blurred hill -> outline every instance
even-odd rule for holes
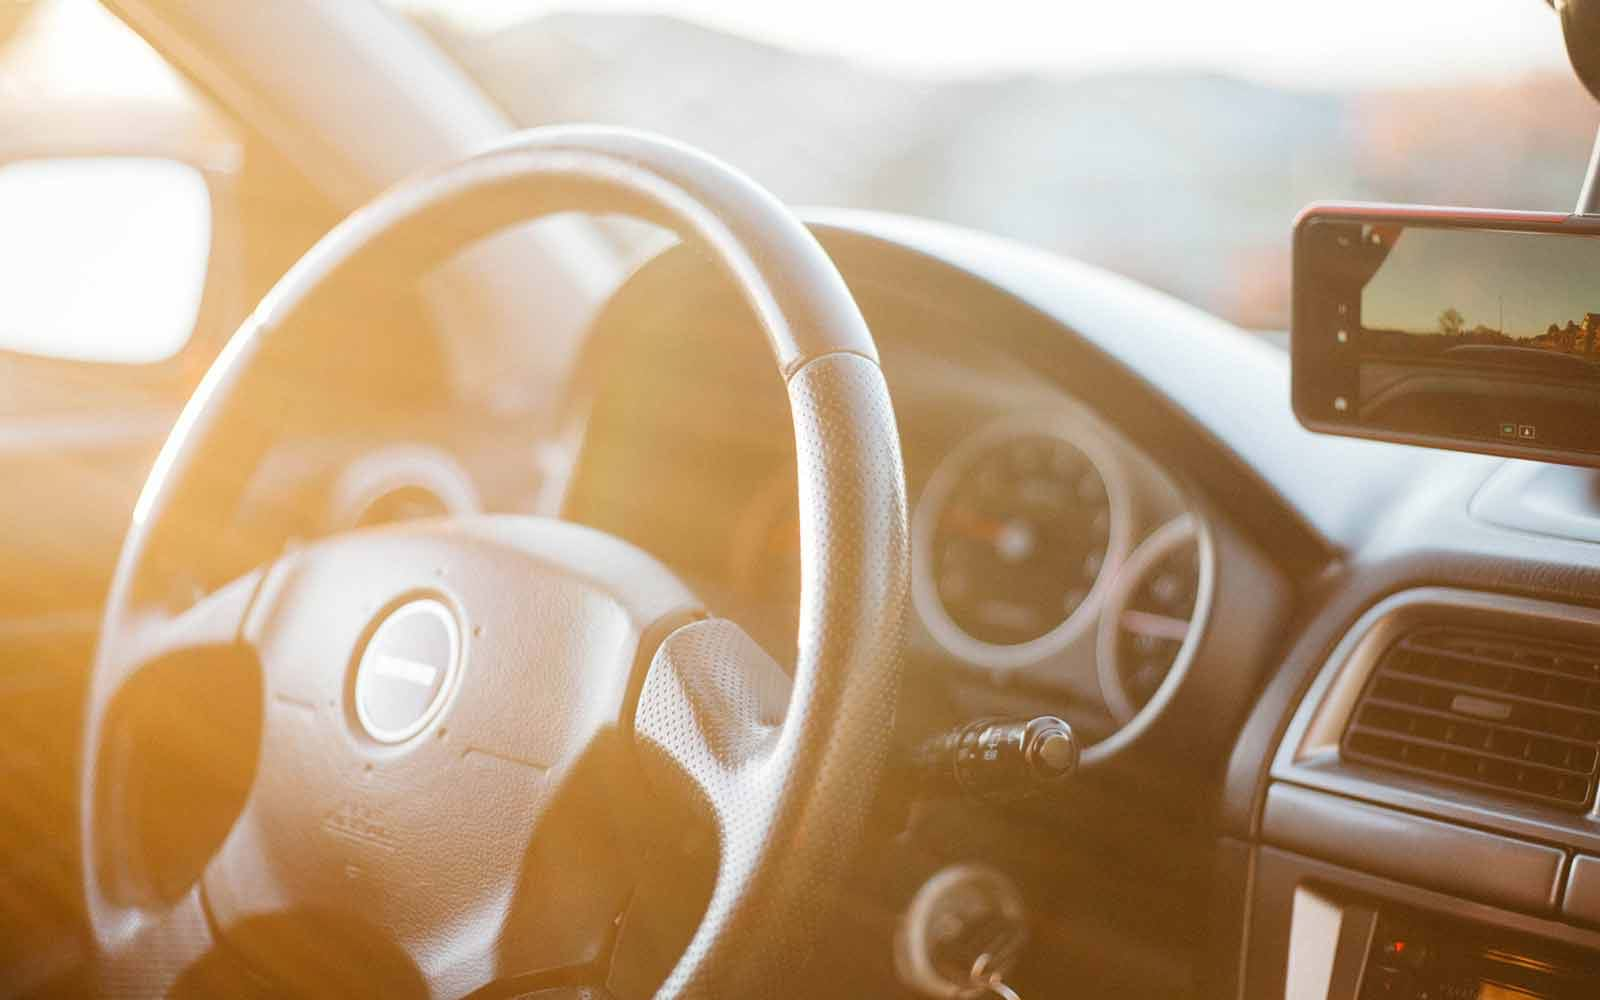
[[[1307,202],[1320,199],[1395,200],[1565,211],[1574,202],[1599,112],[1570,75],[1531,77],[1506,85],[1350,93],[1289,91],[1219,75],[1177,71],[1055,77],[1034,75],[944,81],[895,77],[830,56],[793,52],[662,16],[557,13],[487,35],[461,35],[439,20],[422,23],[519,123],[602,122],[654,129],[702,147],[744,168],[790,203],[875,208],[929,216],[1002,234],[1119,270],[1250,327],[1282,330],[1288,323],[1289,233],[1294,214]]]

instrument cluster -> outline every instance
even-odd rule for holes
[[[1213,565],[1207,526],[1160,470],[1091,416],[1066,408],[1005,417],[976,428],[943,454],[922,486],[913,510],[913,595],[918,618],[942,659],[999,687],[1026,685],[1098,699],[1113,728],[1130,724],[1174,684],[1190,659],[1209,609]]]

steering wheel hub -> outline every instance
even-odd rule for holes
[[[453,612],[437,598],[427,597],[409,601],[385,616],[370,637],[355,670],[352,699],[357,720],[368,736],[383,744],[401,744],[420,733],[443,707],[456,680],[460,662],[460,633]]]

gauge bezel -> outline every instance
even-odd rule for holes
[[[1131,492],[1126,473],[1113,451],[1097,439],[1097,429],[1085,420],[1065,413],[1040,413],[1004,418],[990,423],[963,439],[942,457],[926,483],[912,518],[912,600],[927,631],[946,652],[967,663],[1001,674],[1032,666],[1063,651],[1083,636],[1095,618],[1111,583],[1132,545]],[[1016,644],[992,643],[973,637],[949,616],[933,578],[933,540],[942,511],[965,473],[984,455],[1007,442],[1034,435],[1045,435],[1071,445],[1086,457],[1106,488],[1110,519],[1106,557],[1083,602],[1057,626],[1036,639]]]
[[[343,468],[329,491],[324,518],[327,533],[352,530],[359,526],[366,513],[385,496],[402,489],[416,489],[432,494],[451,517],[482,513],[483,505],[470,475],[456,458],[437,446],[415,443],[402,443],[388,446],[360,455]]]
[[[1104,703],[1122,729],[1091,749],[1104,756],[1131,739],[1164,709],[1191,666],[1211,611],[1215,578],[1214,549],[1207,523],[1192,510],[1174,517],[1144,539],[1122,567],[1111,588],[1098,626],[1096,650],[1097,673]],[[1134,710],[1132,699],[1123,685],[1119,655],[1120,617],[1148,573],[1183,545],[1195,544],[1198,556],[1195,607],[1189,618],[1187,632],[1162,682],[1144,705]]]

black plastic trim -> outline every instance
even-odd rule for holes
[[[1562,907],[1563,912],[1568,918],[1591,924],[1600,924],[1600,858],[1583,855],[1577,855],[1572,860]]]
[[[1458,895],[1535,914],[1555,911],[1566,856],[1561,850],[1424,818],[1286,784],[1275,784],[1268,792],[1262,832],[1268,842],[1305,854]]]

